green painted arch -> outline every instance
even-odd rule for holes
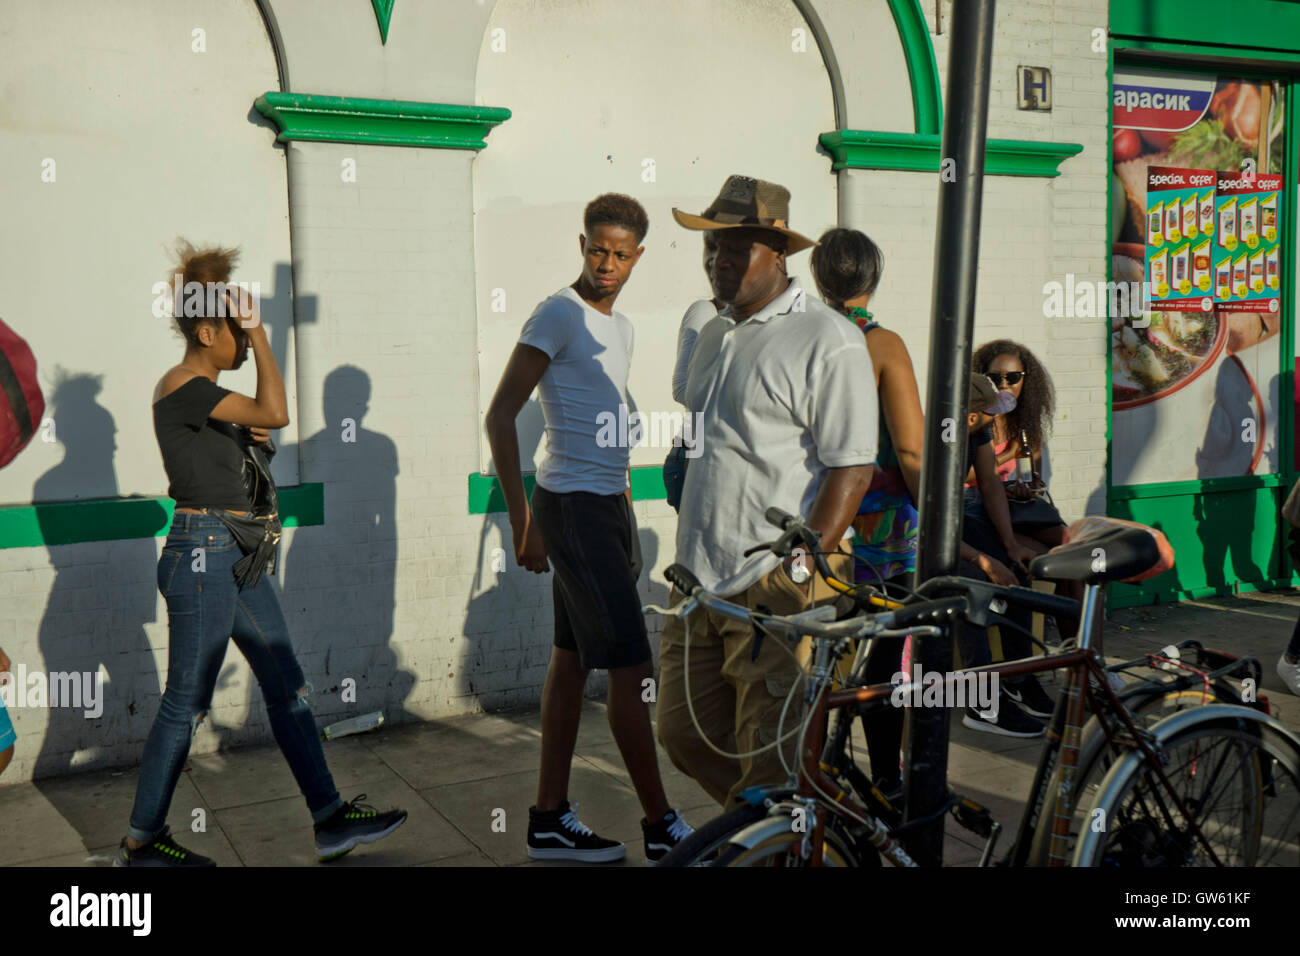
[[[888,0],[891,13],[897,27],[911,86],[914,116],[915,134],[939,134],[942,126],[942,98],[935,54],[920,0]]]
[[[942,106],[938,70],[933,46],[920,0],[887,0],[895,24],[908,74],[914,114],[914,134],[940,133],[942,121]],[[845,93],[835,46],[816,9],[815,0],[792,0],[793,4],[812,32],[830,78],[837,127],[843,128],[845,124]]]

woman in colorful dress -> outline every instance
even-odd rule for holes
[[[874,370],[879,400],[878,452],[871,483],[854,520],[855,583],[908,587],[915,567],[919,520],[917,510],[924,421],[914,369],[902,337],[876,322],[866,306],[877,288],[883,268],[883,254],[870,238],[858,231],[838,228],[825,232],[811,254],[812,273],[822,299],[863,330]],[[903,710],[890,709],[863,723],[874,776],[887,793],[902,785],[897,756],[903,722]],[[878,641],[868,659],[864,676],[868,683],[888,682],[901,666],[902,646],[898,641]]]

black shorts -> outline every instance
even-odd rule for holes
[[[531,510],[545,544],[553,572],[555,646],[577,652],[583,669],[607,669],[640,665],[652,659],[637,583],[642,564],[635,519],[624,494],[602,495],[587,492],[553,493],[537,484],[531,498]]]

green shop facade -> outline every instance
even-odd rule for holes
[[[1113,585],[1109,603],[1119,607],[1289,586],[1296,581],[1280,507],[1300,470],[1300,445],[1296,413],[1296,306],[1298,149],[1300,74],[1300,3],[1283,0],[1125,0],[1110,4],[1111,174],[1108,226],[1112,282],[1150,281],[1150,313],[1135,308],[1112,314],[1109,331],[1107,513],[1159,527],[1176,550],[1173,570],[1137,585]]]

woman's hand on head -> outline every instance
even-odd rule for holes
[[[265,331],[260,315],[260,310],[255,299],[250,292],[237,286],[227,286],[228,315],[232,316],[249,336],[265,335]]]

